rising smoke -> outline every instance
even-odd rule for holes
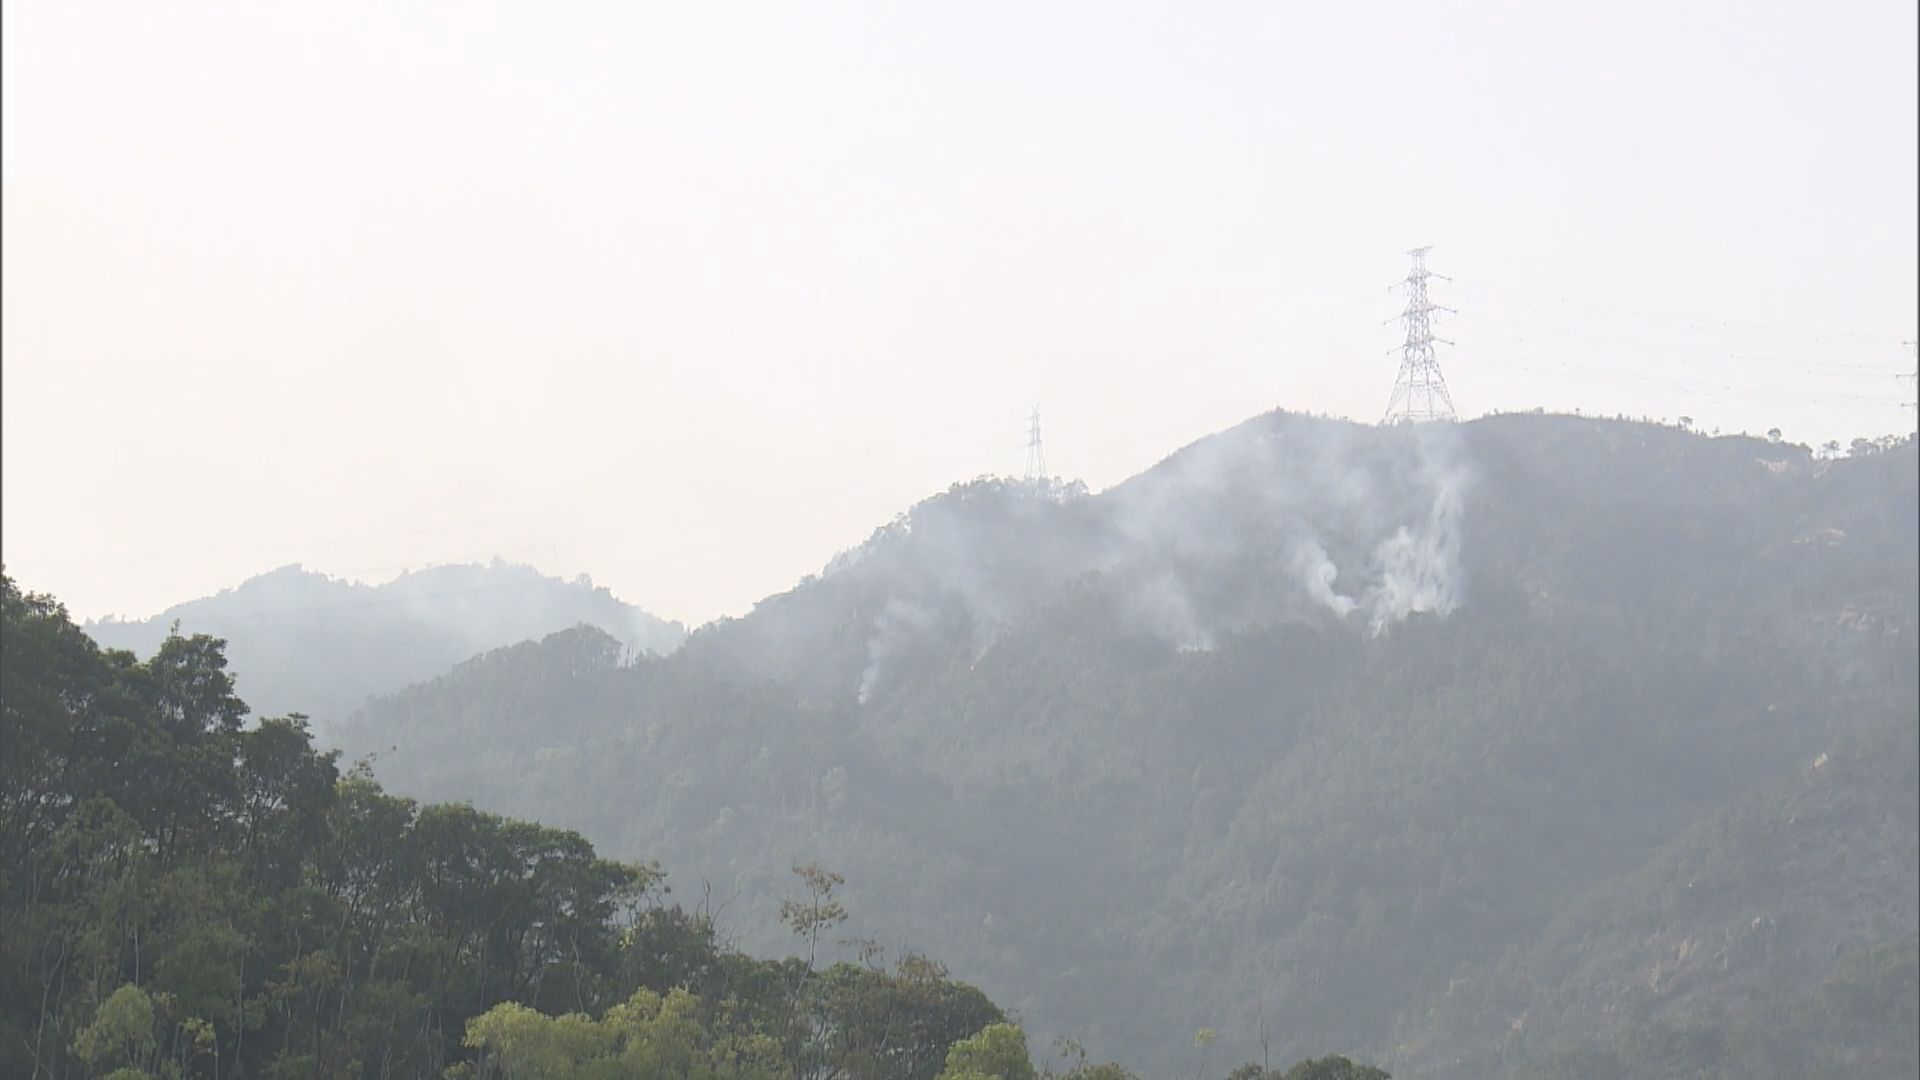
[[[854,692],[863,705],[885,691],[905,658],[938,642],[980,656],[1008,626],[1074,579],[1091,579],[1111,597],[1111,615],[1125,631],[1184,650],[1210,649],[1223,633],[1264,623],[1321,619],[1377,636],[1413,614],[1448,615],[1459,606],[1465,494],[1472,480],[1464,441],[1454,425],[1377,428],[1275,413],[1193,445],[1147,473],[1099,495],[1004,481],[976,480],[926,502],[829,567],[826,575],[864,594],[864,660]]]
[[[1335,584],[1339,571],[1321,544],[1316,539],[1304,538],[1297,543],[1292,561],[1292,573],[1311,599],[1344,618],[1358,606],[1357,600],[1336,591]]]
[[[862,673],[856,696],[858,703],[864,705],[868,703],[884,671],[936,622],[936,615],[924,606],[891,596],[874,622],[874,628],[867,645],[867,663]]]
[[[1453,455],[1443,452],[1430,452],[1419,456],[1420,486],[1431,494],[1426,518],[1412,527],[1403,525],[1374,549],[1375,580],[1366,592],[1369,626],[1375,634],[1415,613],[1450,614],[1459,604],[1459,559],[1462,540],[1463,495],[1470,476]],[[1438,430],[1454,436],[1444,448],[1431,446],[1441,437],[1420,428],[1415,441],[1425,449],[1439,451],[1457,448],[1458,434],[1450,427]]]
[[[1266,417],[1188,449],[1161,468],[1116,491],[1116,523],[1132,558],[1185,557],[1216,573],[1250,573],[1242,588],[1258,592],[1263,578],[1282,577],[1294,587],[1291,597],[1266,597],[1244,609],[1222,604],[1198,605],[1210,630],[1298,615],[1300,601],[1343,620],[1358,613],[1376,635],[1415,613],[1449,614],[1458,606],[1464,495],[1472,478],[1459,428],[1449,424],[1377,429],[1295,417]],[[1264,553],[1279,553],[1278,564],[1261,573]],[[1342,565],[1358,589],[1341,592]]]

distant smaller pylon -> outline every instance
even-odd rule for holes
[[[1031,409],[1024,478],[1027,483],[1046,482],[1050,477],[1045,458],[1042,442],[1039,410],[1037,404]]]

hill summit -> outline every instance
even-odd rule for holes
[[[645,613],[583,577],[570,581],[544,576],[530,567],[495,560],[492,564],[445,565],[407,573],[377,586],[342,580],[293,565],[262,574],[215,595],[178,604],[153,617],[136,621],[91,621],[82,627],[100,645],[150,656],[177,624],[181,634],[202,633],[227,640],[240,691],[258,715],[305,712],[322,732],[374,696],[432,677],[480,652],[583,624],[596,627],[635,652],[667,653],[676,649],[686,634],[682,626]]]

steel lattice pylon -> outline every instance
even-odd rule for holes
[[[1401,351],[1401,365],[1382,423],[1397,423],[1455,419],[1455,410],[1434,353],[1434,343],[1451,344],[1432,334],[1432,314],[1437,311],[1452,313],[1452,309],[1434,304],[1428,299],[1427,282],[1430,277],[1441,277],[1426,270],[1425,256],[1430,246],[1411,250],[1412,266],[1406,279],[1400,284],[1407,292],[1407,304],[1399,318],[1406,326],[1406,336]]]
[[[1049,474],[1042,446],[1039,410],[1037,404],[1031,412],[1024,479],[1028,482],[1039,482],[1048,480]]]

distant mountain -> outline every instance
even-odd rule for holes
[[[495,562],[489,565],[450,565],[412,572],[380,585],[360,584],[289,566],[250,579],[233,589],[177,605],[147,620],[89,622],[82,628],[101,645],[150,656],[177,622],[182,634],[204,633],[229,640],[228,656],[242,696],[260,716],[297,711],[311,715],[320,733],[374,696],[432,677],[481,652],[579,625],[595,626],[635,653],[667,654],[678,647],[686,635],[681,624],[658,619],[583,578],[570,581],[544,576],[529,567]]]
[[[1023,1014],[1032,1028],[1168,1073],[1196,1067],[1166,1050],[1215,1028],[1214,1062],[1301,1057],[1359,1049],[1406,1077],[1751,1075],[1771,1054],[1840,1076],[1912,1075],[1920,880],[1915,732],[1920,709],[1920,458],[1913,440],[1832,462],[1791,445],[1576,417],[1503,416],[1462,424],[1381,429],[1274,413],[1197,443],[1111,491],[981,480],[924,502],[791,591],[696,633],[671,657],[628,660],[617,641],[583,628],[499,650],[369,705],[339,735],[397,790],[579,827],[607,852],[659,858],[682,886],[704,879],[745,944],[778,949],[785,865],[813,858],[847,876],[848,933],[966,959],[956,972]]]

